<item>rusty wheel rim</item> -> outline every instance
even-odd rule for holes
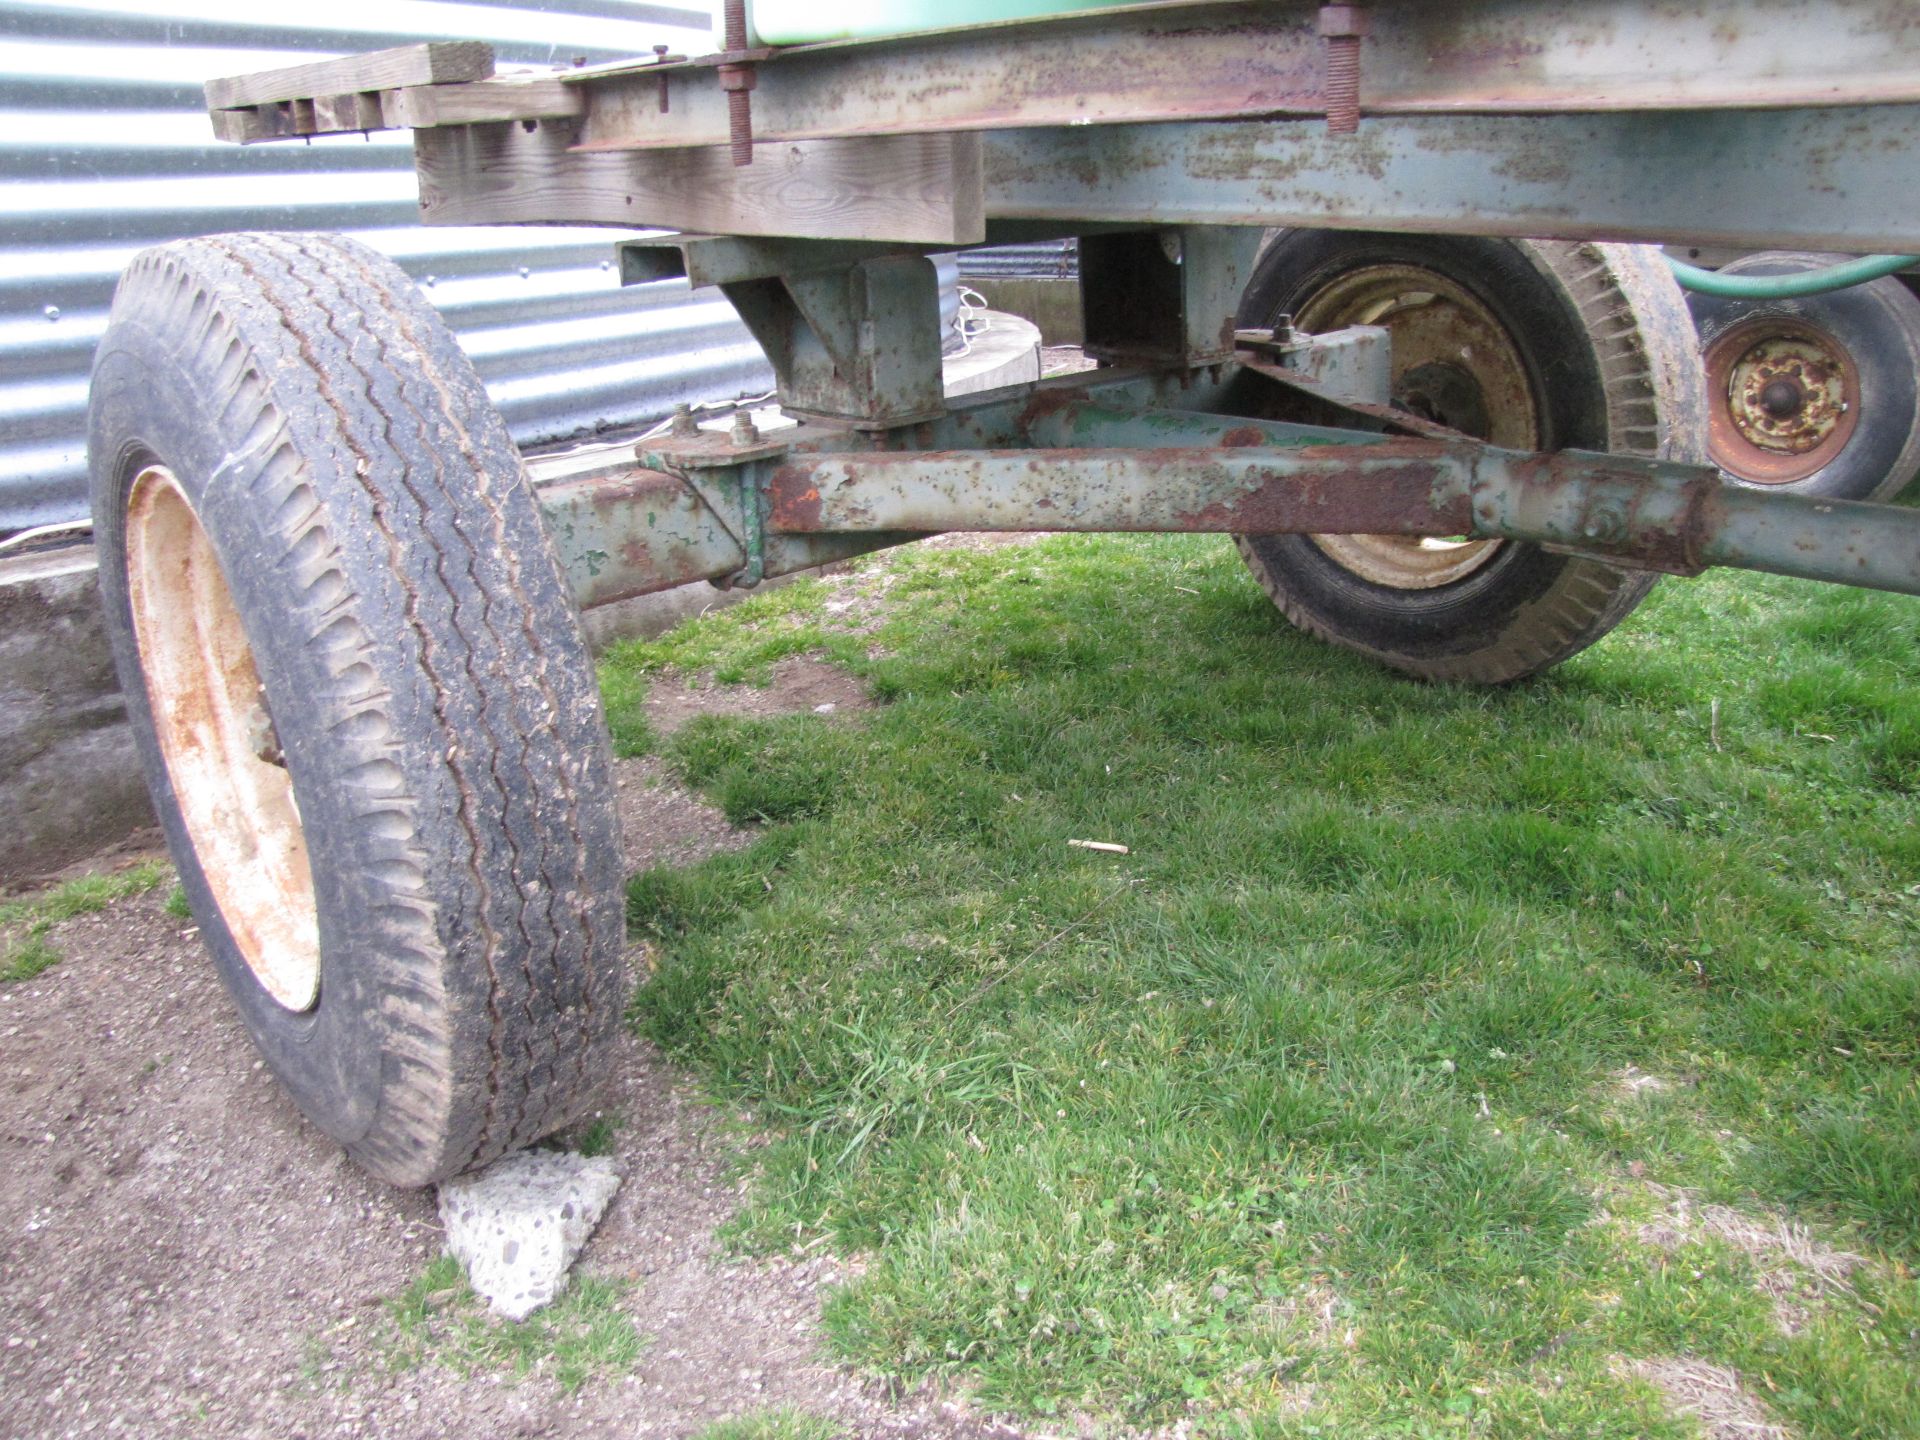
[[[1757,485],[1787,485],[1810,477],[1834,462],[1852,437],[1860,410],[1858,372],[1851,356],[1834,338],[1813,327],[1775,316],[1764,316],[1736,326],[1715,340],[1704,355],[1710,406],[1708,447],[1711,459],[1731,477]]]
[[[1539,444],[1539,417],[1523,356],[1500,320],[1477,296],[1439,273],[1416,265],[1386,264],[1360,268],[1337,277],[1307,298],[1295,313],[1295,324],[1314,334],[1360,324],[1384,326],[1391,335],[1393,400],[1396,405],[1496,445],[1528,451]],[[1316,535],[1309,538],[1336,563],[1371,583],[1398,589],[1430,589],[1460,581],[1486,566],[1501,549],[1503,541],[1363,534]]]
[[[130,489],[126,528],[128,585],[134,631],[156,731],[171,788],[209,888],[241,954],[265,993],[289,1011],[308,1011],[318,999],[320,972],[317,913],[303,827],[246,635],[217,557],[190,501],[170,470],[156,463],[139,472]]]

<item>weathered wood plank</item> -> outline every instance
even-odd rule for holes
[[[304,100],[419,85],[483,80],[494,73],[493,47],[477,40],[429,43],[322,61],[265,72],[208,80],[203,88],[209,110],[227,110],[285,101]]]
[[[352,133],[398,128],[386,115],[379,91],[208,112],[215,135],[221,141],[243,144],[327,134]]]
[[[386,128],[379,92],[367,92],[333,96],[315,97],[314,104],[316,133],[331,133],[361,131]]]
[[[216,138],[243,144],[313,135],[517,120],[579,117],[585,113],[586,94],[577,87],[563,82],[558,71],[494,77],[484,80],[367,91],[209,111]]]
[[[390,92],[385,99],[389,125],[418,128],[526,119],[578,117],[585,113],[586,95],[580,88],[563,82],[558,73],[527,75],[501,75],[472,83],[406,87]]]
[[[244,144],[294,137],[289,110],[276,106],[209,110],[209,116],[216,139],[230,143]]]
[[[602,224],[748,235],[974,244],[985,237],[980,144],[971,134],[884,136],[758,145],[751,166],[734,167],[725,147],[662,151],[589,153],[570,149],[577,124],[545,122],[530,130],[514,123],[419,129],[414,137],[423,222],[441,225],[504,223]]]

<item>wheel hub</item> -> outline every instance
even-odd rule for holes
[[[320,970],[317,912],[302,823],[249,643],[217,557],[191,503],[170,470],[156,463],[140,471],[130,488],[126,525],[128,587],[134,630],[166,772],[203,873],[240,952],[267,995],[291,1011],[308,1010],[318,1001]]]
[[[1757,447],[1784,454],[1803,454],[1825,442],[1848,410],[1841,361],[1824,346],[1795,338],[1781,337],[1759,341],[1733,363],[1727,379],[1728,402],[1736,425],[1745,439]]]
[[[1526,366],[1500,320],[1478,296],[1442,275],[1412,264],[1368,266],[1339,276],[1299,304],[1295,318],[1300,327],[1314,333],[1356,325],[1379,325],[1389,330],[1392,354],[1392,395],[1395,405],[1481,440],[1515,449],[1535,449],[1540,425]],[[1505,542],[1388,535],[1314,535],[1311,540],[1340,565],[1369,582],[1398,589],[1431,589],[1466,578],[1491,561]]]
[[[1781,484],[1806,478],[1829,464],[1850,437],[1856,420],[1858,381],[1851,358],[1830,336],[1773,317],[1729,331],[1711,346],[1705,358],[1711,404],[1710,450],[1716,463],[1729,474],[1752,483]]]

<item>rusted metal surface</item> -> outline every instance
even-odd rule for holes
[[[772,362],[782,407],[800,415],[823,415],[875,426],[895,426],[933,417],[944,411],[938,289],[933,264],[921,255],[886,255],[833,269],[733,282],[721,287]]]
[[[1911,8],[1883,0],[1793,0],[1737,8],[1646,4],[1636,0],[1488,0],[1469,7],[1422,0],[1373,0],[1357,107],[1362,117],[1416,114],[1521,113],[1882,103],[1920,101],[1920,63]],[[1261,0],[1174,4],[859,42],[813,45],[774,51],[759,67],[753,126],[761,141],[870,133],[1324,114],[1322,44],[1316,9]],[[701,61],[670,68],[671,105],[661,113],[661,75],[645,60],[570,77],[592,95],[584,144],[612,148],[721,144],[729,138],[727,101]]]
[[[860,211],[820,206],[807,180],[715,166],[703,148],[640,160],[579,148],[571,121],[417,131],[414,141],[423,215],[429,223],[597,223],[700,231],[720,225],[764,235],[826,238],[877,235],[954,247],[982,242],[989,222],[1022,221],[1085,232],[1099,227],[1279,225],[1863,252],[1920,250],[1920,189],[1904,182],[1903,160],[1920,149],[1920,103],[1803,110],[1520,115],[1394,116],[1366,120],[1354,136],[1329,136],[1316,121],[1096,125],[988,131],[951,154],[915,151],[900,162],[923,180],[906,207],[877,192],[859,195]],[[801,170],[830,168],[826,151],[789,156]],[[890,145],[919,140],[904,124]]]
[[[154,464],[133,478],[126,517],[128,590],[132,621],[167,776],[209,887],[248,967],[269,997],[290,1012],[309,1011],[318,997],[321,975],[317,911],[303,825],[248,639],[213,546],[180,483],[168,468]]]
[[[1910,594],[1920,593],[1920,512],[1901,507],[1826,500],[1788,492],[1759,490],[1728,484],[1708,469],[1564,451],[1555,455],[1516,458],[1500,476],[1485,472],[1474,493],[1474,533],[1549,543],[1676,574],[1694,574],[1709,566],[1728,566]]]
[[[986,208],[989,218],[1148,224],[1274,225],[1775,248],[1904,253],[1920,247],[1920,189],[1904,180],[1907,157],[1920,152],[1920,104],[1790,110],[1582,114],[1399,116],[1365,120],[1355,136],[1330,136],[1313,121],[1117,125],[1000,131],[982,136]]]
[[[1393,536],[1531,541],[1680,575],[1721,564],[1920,594],[1920,512],[1732,487],[1708,467],[1580,453],[1537,454],[1480,443],[1388,407],[1355,407],[1431,431],[1414,437],[1253,419],[1205,411],[1233,392],[1233,378],[1196,370],[1183,376],[1095,373],[989,398],[934,419],[883,431],[816,423],[764,435],[667,437],[651,441],[642,459],[662,467],[598,473],[539,492],[560,558],[581,605],[590,606],[703,577],[729,583],[776,575],[942,530],[1102,530]]]
[[[717,68],[718,81],[727,99],[729,143],[734,166],[748,166],[753,160],[753,139],[751,93],[757,86],[756,65],[743,57],[748,45],[745,0],[724,0],[723,8],[726,54]],[[670,99],[664,75],[656,78],[660,109],[665,113]]]
[[[1470,523],[1469,464],[1446,446],[1415,439],[1358,446],[1312,446],[1278,453],[1262,448],[977,451],[798,457],[773,467],[769,482],[770,522],[784,531],[915,530],[1183,531],[1255,534],[1353,530],[1422,534],[1457,533]]]
[[[587,608],[735,571],[746,564],[745,548],[690,487],[678,477],[637,467],[629,472],[545,486],[538,493],[555,551],[578,603]]]
[[[749,558],[735,499],[713,484],[635,466],[539,487],[537,493],[550,536],[575,600],[584,610],[703,579],[725,583],[747,570]],[[922,537],[914,534],[764,535],[755,578],[782,576]],[[744,463],[736,481],[757,495],[765,471],[754,468],[765,461]]]
[[[1709,347],[1705,356],[1709,399],[1709,449],[1713,460],[1729,473],[1756,484],[1786,484],[1812,476],[1835,459],[1854,433],[1861,405],[1859,376],[1851,358],[1830,335],[1783,315],[1765,315],[1729,330]]]
[[[1313,393],[1338,402],[1386,405],[1392,398],[1391,370],[1394,354],[1386,327],[1376,324],[1345,324],[1309,336],[1301,333],[1289,322],[1269,333],[1236,331],[1236,342],[1261,358],[1263,372],[1272,369]]]
[[[1360,112],[1360,82],[1362,41],[1370,28],[1365,8],[1356,4],[1328,4],[1320,6],[1318,28],[1324,47],[1323,93],[1328,132],[1332,134],[1352,134],[1357,132]]]
[[[1339,445],[1368,444],[1382,437],[1364,432],[1170,408],[1111,405],[1092,398],[1070,401],[1050,397],[1045,403],[1028,405],[1015,424],[1023,443],[1040,449],[1101,448],[1189,448],[1208,445],[1224,448],[1261,447],[1292,450]]]
[[[880,530],[1079,530],[1422,535],[1534,541],[1679,575],[1723,565],[1920,594],[1920,512],[1731,487],[1709,468],[1573,452],[1523,455],[1466,442],[1390,439],[1361,444],[1291,449],[1028,450],[797,456],[774,465],[768,478],[769,520],[776,530],[801,533]]]

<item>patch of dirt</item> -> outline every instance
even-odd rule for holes
[[[123,839],[87,858],[47,873],[0,886],[0,900],[37,893],[86,876],[117,873],[146,863],[169,863],[164,834],[156,824],[140,828]]]
[[[632,1282],[622,1304],[651,1344],[632,1373],[564,1395],[552,1378],[462,1377],[434,1366],[394,1371],[384,1341],[384,1300],[402,1291],[440,1249],[432,1194],[392,1190],[366,1177],[300,1116],[254,1054],[190,925],[163,912],[164,888],[56,926],[49,936],[67,958],[34,980],[0,987],[0,1436],[106,1434],[209,1437],[569,1437],[689,1435],[714,1419],[773,1404],[840,1418],[856,1436],[949,1439],[1020,1434],[927,1393],[890,1401],[821,1357],[816,1323],[823,1291],[847,1277],[845,1266],[819,1254],[754,1264],[725,1258],[713,1236],[739,1201],[728,1170],[737,1143],[654,1052],[631,1040],[612,1069],[604,1103],[625,1182],[581,1262],[586,1269]]]
[[[647,722],[661,735],[670,735],[694,718],[706,714],[759,717],[811,712],[832,718],[872,708],[874,703],[858,680],[836,666],[812,656],[792,656],[774,663],[771,683],[764,687],[714,684],[668,674],[654,678],[645,700]]]
[[[1700,1203],[1692,1191],[1646,1182],[1646,1190],[1663,1205],[1663,1214],[1639,1227],[1635,1237],[1643,1244],[1669,1252],[1701,1241],[1717,1241],[1741,1252],[1755,1264],[1758,1287],[1772,1299],[1776,1322],[1786,1334],[1796,1334],[1808,1323],[1808,1304],[1832,1293],[1852,1295],[1851,1275],[1867,1262],[1862,1256],[1823,1245],[1805,1229],[1779,1216],[1757,1218],[1728,1206]]]
[[[1675,1090],[1677,1082],[1642,1070],[1630,1065],[1614,1074],[1615,1090],[1619,1098],[1630,1099],[1648,1095],[1657,1095]]]
[[[1287,1328],[1304,1321],[1306,1325],[1305,1345],[1310,1349],[1323,1350],[1337,1346],[1351,1350],[1357,1343],[1358,1330],[1341,1320],[1342,1304],[1338,1295],[1322,1281],[1305,1282],[1295,1291],[1282,1298],[1264,1302],[1259,1310],[1266,1322],[1276,1328]]]
[[[664,866],[686,866],[751,843],[755,832],[730,824],[720,810],[677,783],[657,756],[615,760],[616,801],[621,826],[623,856],[628,874]]]
[[[1696,1419],[1706,1440],[1791,1440],[1792,1431],[1774,1422],[1760,1401],[1742,1386],[1739,1375],[1731,1369],[1683,1358],[1616,1360],[1614,1371],[1650,1381],[1662,1394],[1673,1412]]]

